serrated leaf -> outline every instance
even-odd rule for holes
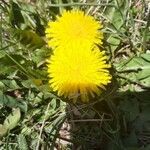
[[[17,108],[13,110],[12,114],[11,114],[4,120],[4,124],[3,124],[5,127],[6,128],[9,130],[11,130],[17,126],[19,121],[21,117],[21,113],[19,108]]]

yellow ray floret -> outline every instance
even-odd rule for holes
[[[94,97],[96,93],[96,95],[100,94],[102,89],[104,89],[104,86],[110,83],[111,77],[109,73],[108,68],[111,66],[108,64],[106,64],[106,57],[104,54],[104,52],[100,52],[98,48],[96,46],[92,51],[88,46],[84,44],[79,47],[74,46],[71,50],[66,48],[62,49],[58,48],[57,49],[48,61],[48,68],[49,78],[50,78],[49,82],[54,91],[57,91],[59,96],[63,96],[66,98],[72,99],[75,102],[77,99],[77,97],[80,97],[83,102],[87,102],[89,100],[88,97],[90,95]]]
[[[55,22],[51,21],[49,21],[48,26],[46,30],[46,35],[47,41],[49,46],[54,48],[55,47],[60,46],[60,45],[64,47],[64,46],[75,45],[79,43],[85,43],[88,45],[94,44],[94,43],[98,44],[102,44],[103,35],[101,31],[98,30],[102,28],[102,24],[94,19],[94,17],[87,15],[83,14],[85,13],[79,10],[73,10],[71,11],[64,11],[61,16],[57,17],[56,21]]]

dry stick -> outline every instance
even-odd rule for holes
[[[39,150],[40,142],[43,130],[45,124],[46,118],[50,105],[50,103],[49,103],[45,112],[45,116],[44,119],[42,123],[42,125],[40,129],[40,133],[38,138],[38,142],[36,148],[36,150]]]

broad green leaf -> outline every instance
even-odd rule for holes
[[[105,11],[104,13],[109,20],[111,24],[115,27],[115,29],[119,30],[122,26],[123,25],[125,20],[124,21],[124,17],[126,14],[128,5],[128,1],[124,0],[121,0],[117,1],[112,1],[112,4],[115,4],[116,7],[108,6]]]
[[[0,138],[6,135],[7,131],[8,131],[6,127],[4,125],[0,124]]]
[[[113,53],[119,45],[121,41],[121,39],[117,36],[125,32],[124,28],[123,27],[125,21],[124,18],[126,14],[127,9],[126,9],[128,5],[128,1],[124,0],[120,0],[118,1],[112,1],[111,3],[115,5],[115,7],[111,6],[108,6],[105,11],[104,14],[105,17],[108,21],[109,22],[106,28],[106,30],[108,30],[112,32],[109,36],[108,35],[107,41],[110,45],[110,46]]]
[[[118,37],[112,34],[108,37],[107,41],[111,48],[112,52],[114,52],[119,45],[121,41]]]
[[[16,82],[15,80],[1,80],[0,83],[0,90],[5,91],[12,91],[17,89],[21,89],[20,88]]]
[[[0,90],[0,104],[4,106],[9,106],[7,107],[14,108],[19,107],[23,112],[27,112],[27,104],[22,100],[23,101],[19,100],[18,100],[10,96],[3,94]]]
[[[15,108],[17,109],[14,109],[12,113],[6,118],[3,125],[5,125],[3,126],[9,130],[11,130],[17,126],[19,121],[20,121],[21,115],[20,109],[19,108]]]
[[[116,70],[119,72],[123,72],[119,74],[123,75],[122,76],[134,82],[136,82],[143,85],[147,87],[150,87],[150,54],[148,53],[146,54],[141,54],[140,56],[136,56],[130,59],[123,61],[120,63],[115,64],[116,68]]]
[[[26,126],[27,125],[24,125],[22,130],[21,133],[22,134],[26,135],[30,135],[32,133],[32,129],[31,128]]]
[[[36,78],[32,78],[28,80],[25,80],[21,82],[24,87],[29,88],[38,88],[38,89],[42,87],[40,86],[43,86],[42,80],[40,78],[34,79]]]

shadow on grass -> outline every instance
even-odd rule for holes
[[[146,91],[138,92],[129,92],[131,91],[124,92],[114,92],[107,96],[106,95],[104,100],[96,101],[89,104],[73,105],[72,104],[67,107],[67,111],[68,117],[66,122],[65,122],[68,127],[62,129],[62,133],[63,137],[65,142],[69,137],[70,144],[71,149],[76,150],[150,150],[150,91]]]

